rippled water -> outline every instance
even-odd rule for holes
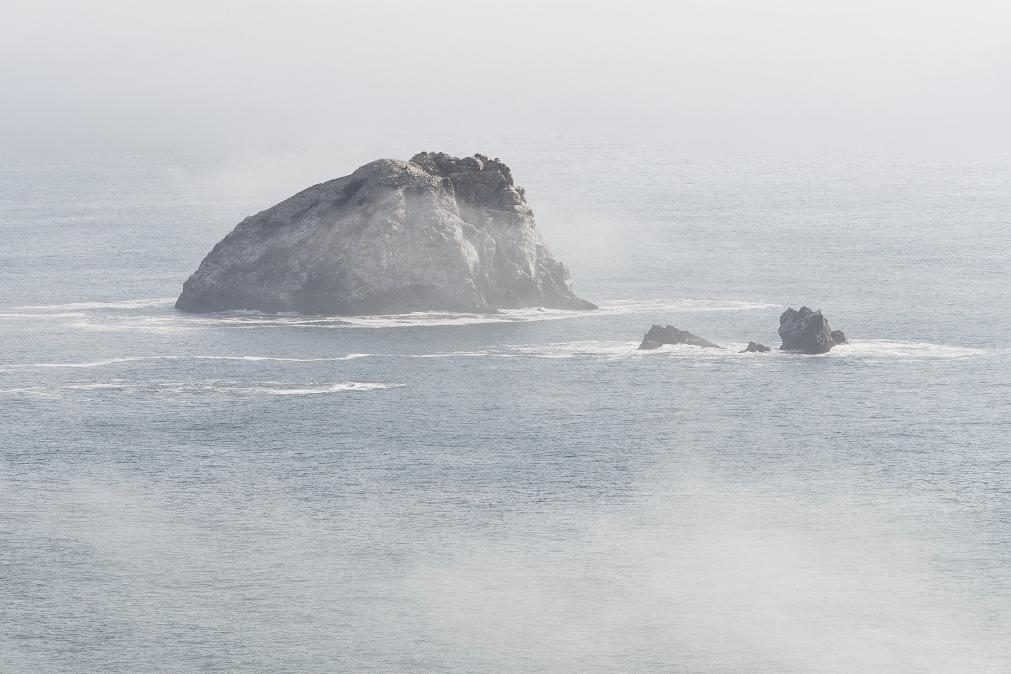
[[[515,146],[501,151],[525,183],[548,242],[572,266],[579,294],[601,304],[599,312],[515,311],[493,316],[432,313],[377,317],[268,316],[250,313],[192,316],[172,310],[173,297],[204,252],[241,217],[285,196],[207,198],[198,188],[213,168],[148,163],[8,167],[0,178],[0,671],[586,671],[1006,671],[1011,668],[1011,500],[1008,408],[1011,348],[1007,335],[1011,167],[1005,164],[909,165],[894,163],[697,163],[603,148]],[[779,312],[803,302],[821,308],[853,341],[822,356],[736,353],[751,339],[775,345]],[[682,347],[635,351],[652,322],[671,323],[729,347],[723,352]]]

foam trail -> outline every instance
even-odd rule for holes
[[[807,357],[781,352],[777,349],[765,354],[740,354],[745,344],[729,344],[724,350],[705,349],[688,345],[665,345],[657,349],[642,351],[638,350],[638,341],[583,340],[579,341],[542,344],[509,345],[498,348],[472,351],[457,351],[423,354],[407,354],[408,358],[474,358],[478,357],[563,359],[578,358],[599,358],[603,359],[677,357],[719,359],[739,357],[751,360],[787,357]],[[836,347],[827,354],[820,354],[813,357],[853,358],[867,360],[883,360],[896,359],[927,360],[969,358],[987,354],[987,349],[894,340],[861,340]],[[95,368],[133,362],[192,360],[250,362],[303,363],[347,361],[377,356],[369,353],[352,353],[341,356],[305,358],[249,355],[172,355],[125,357],[94,361],[55,363],[44,362],[9,366],[15,368],[28,367],[82,369]]]
[[[745,311],[777,308],[773,304],[740,300],[687,299],[633,300],[627,299],[604,301],[597,310],[564,310],[539,307],[504,310],[492,313],[417,312],[404,314],[356,316],[317,316],[293,314],[266,314],[254,311],[233,311],[214,314],[184,314],[176,311],[136,314],[129,313],[135,310],[168,308],[175,302],[172,297],[102,302],[84,302],[44,305],[22,305],[7,313],[0,313],[0,319],[16,320],[35,319],[78,319],[67,324],[73,328],[102,332],[132,330],[160,333],[171,333],[217,327],[245,328],[302,328],[325,329],[358,328],[438,327],[506,323],[520,323],[585,318],[598,316],[647,314],[656,317],[670,314],[721,311]]]
[[[174,356],[170,355],[158,356],[146,356],[118,358],[96,361],[73,363],[35,363],[28,365],[17,365],[13,367],[62,368],[94,368],[131,362],[154,361],[199,360],[210,360],[252,362],[285,362],[298,363],[347,361],[371,356],[373,354],[361,353],[352,353],[344,356],[334,357],[302,358],[242,355],[243,356],[213,356],[209,355],[187,356]]]
[[[340,382],[338,383],[298,388],[252,387],[235,388],[229,390],[239,393],[262,394],[288,396],[317,395],[321,394],[356,391],[372,391],[396,388],[400,388],[403,386],[379,383],[351,382]]]
[[[869,360],[892,360],[896,359],[923,360],[970,358],[997,352],[968,347],[888,340],[863,340],[836,347],[829,353],[810,356],[785,352],[773,348],[770,352],[759,354],[741,353],[747,343],[727,343],[723,349],[702,348],[690,345],[664,345],[656,349],[638,350],[639,341],[602,341],[586,340],[581,341],[540,344],[513,345],[474,351],[458,351],[424,354],[411,354],[410,358],[531,358],[554,359],[586,358],[607,359],[645,358],[736,359],[751,362],[763,362],[770,359],[824,357]]]
[[[777,308],[775,304],[735,300],[674,299],[670,300],[618,300],[602,302],[597,310],[562,310],[542,308],[532,308],[504,310],[494,314],[479,314],[427,312],[382,316],[352,316],[345,319],[350,326],[379,328],[396,327],[425,327],[495,323],[528,322],[582,318],[610,315],[706,312],[717,311],[744,311]]]
[[[27,319],[43,319],[66,318],[86,318],[88,314],[77,312],[43,313],[4,312],[0,314],[0,319],[12,320]]]
[[[352,353],[344,356],[334,357],[301,358],[287,357],[253,356],[193,356],[189,358],[197,360],[222,360],[237,361],[260,362],[293,362],[297,363],[346,361],[369,357],[373,355],[368,353]]]
[[[131,357],[127,358],[118,358],[99,361],[72,363],[34,363],[30,365],[17,365],[14,367],[63,368],[91,368],[100,367],[122,363],[149,360],[154,360],[157,358],[139,357]]]
[[[905,359],[928,360],[969,358],[987,354],[988,350],[976,348],[959,346],[907,341],[877,339],[875,340],[861,340],[853,341],[848,344],[837,346],[829,354],[835,356],[844,356],[871,359]]]
[[[173,306],[176,298],[148,298],[143,299],[112,301],[90,301],[71,303],[44,305],[26,305],[15,307],[15,309],[22,310],[56,311],[70,309],[133,309],[163,306]]]
[[[607,341],[586,340],[580,341],[543,344],[512,345],[499,348],[479,351],[461,351],[426,354],[415,354],[409,357],[418,358],[463,358],[480,357],[556,359],[574,359],[578,358],[611,360],[646,357],[667,356],[698,358],[702,357],[723,358],[738,354],[728,349],[719,350],[686,345],[665,345],[659,349],[639,351],[639,341]]]
[[[402,384],[348,381],[321,383],[314,382],[306,383],[256,382],[251,384],[220,381],[190,382],[148,382],[142,383],[115,380],[106,382],[64,384],[49,387],[35,386],[0,389],[0,394],[49,396],[68,391],[92,392],[97,391],[120,391],[126,393],[185,394],[213,393],[246,396],[264,395],[291,396],[316,395],[349,392],[364,392],[403,388]]]

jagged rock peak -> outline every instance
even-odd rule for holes
[[[536,306],[565,309],[591,309],[595,306],[575,296],[566,266],[551,255],[542,240],[522,188],[516,186],[508,165],[482,155],[460,158],[437,152],[422,152],[408,161],[381,159],[366,164],[347,176],[315,185],[243,221],[212,250],[185,284],[176,308],[196,312],[242,309],[329,314],[369,314],[432,310],[481,312]]]
[[[481,154],[476,154],[471,157],[458,158],[441,152],[421,152],[412,157],[410,161],[420,166],[433,175],[448,176],[459,173],[476,173],[484,171],[492,172],[497,171],[502,175],[509,186],[514,185],[510,168],[498,158],[491,159]]]
[[[713,348],[720,349],[723,348],[687,331],[680,330],[671,325],[663,326],[654,324],[644,336],[638,350],[649,350],[656,349],[664,345],[674,345],[683,344],[706,348]]]

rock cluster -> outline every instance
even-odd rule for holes
[[[847,338],[841,330],[832,330],[820,310],[814,311],[804,305],[799,311],[789,307],[780,317],[779,335],[782,339],[781,350],[797,353],[818,354],[827,352],[834,346],[847,343]],[[686,331],[680,330],[670,325],[662,326],[654,324],[645,335],[639,347],[640,350],[656,349],[665,344],[685,344],[708,348],[724,348]],[[751,340],[740,353],[763,353],[771,350],[768,346]]]
[[[246,219],[213,248],[186,283],[175,307],[190,312],[245,310],[331,314],[375,314],[431,310],[489,312],[501,309],[539,306],[562,309],[591,309],[595,306],[573,294],[568,268],[547,251],[522,188],[515,185],[509,166],[479,154],[459,159],[442,153],[423,152],[406,161],[383,159],[366,164],[350,175],[315,185],[268,209]]]

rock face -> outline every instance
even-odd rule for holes
[[[642,342],[638,348],[642,350],[656,349],[665,344],[686,344],[706,348],[715,348],[720,349],[721,347],[689,332],[680,330],[670,325],[662,326],[654,324],[645,335]]]
[[[574,295],[567,267],[551,255],[540,237],[522,187],[515,186],[510,169],[503,162],[480,155],[461,159],[426,151],[406,161],[383,159],[366,164],[350,175],[311,187],[270,208],[246,219],[213,248],[184,286],[175,306],[182,311],[207,312],[237,309],[328,314],[368,314],[434,310],[477,312],[536,306],[564,309],[592,309],[596,306]]]
[[[789,307],[780,317],[780,326],[778,331],[782,341],[782,350],[811,354],[827,353],[836,344],[845,343],[845,337],[841,331],[833,332],[827,320],[822,314],[820,310],[814,311],[803,305],[799,311]],[[836,341],[837,336],[842,341]]]
[[[771,350],[768,346],[758,343],[752,341],[748,343],[747,347],[739,353],[755,353],[768,352]]]

